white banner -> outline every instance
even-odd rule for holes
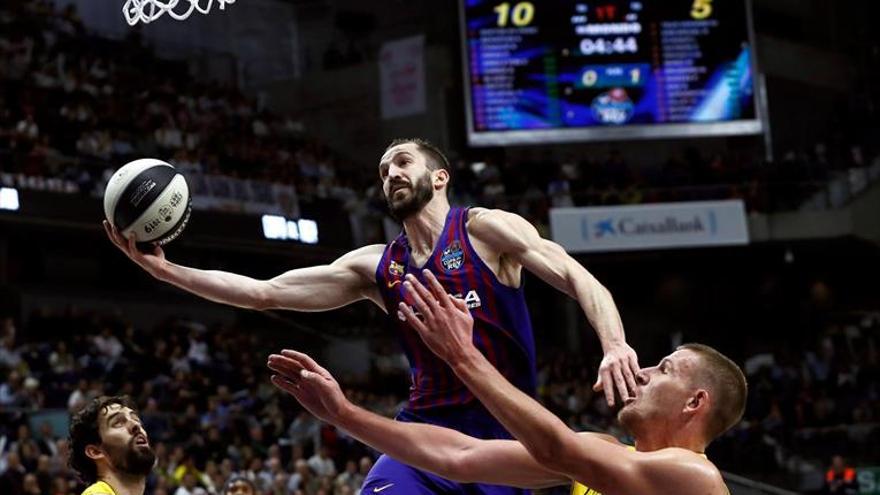
[[[557,208],[551,210],[550,217],[553,240],[560,244],[569,252],[597,252],[748,244],[749,240],[744,203],[740,200],[650,204],[627,206],[575,208]]]
[[[426,108],[424,55],[424,34],[385,43],[381,47],[379,68],[380,72],[381,115],[384,120],[424,113]]]

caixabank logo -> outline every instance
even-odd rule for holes
[[[582,234],[585,239],[600,239],[612,237],[635,237],[640,236],[682,234],[692,235],[696,234],[715,235],[717,231],[717,221],[714,212],[710,210],[703,215],[693,214],[679,217],[670,215],[662,219],[651,220],[635,218],[631,216],[611,217],[604,218],[594,221],[585,217],[582,221]]]

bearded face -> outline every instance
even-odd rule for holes
[[[386,193],[386,202],[392,217],[401,222],[410,216],[418,212],[433,199],[434,191],[431,182],[431,175],[430,171],[426,171],[423,175],[419,177],[412,183],[402,180],[391,180]]]
[[[99,420],[101,424],[100,432],[101,442],[101,448],[104,452],[110,468],[117,473],[138,477],[143,477],[150,473],[156,461],[156,456],[150,444],[147,436],[135,411],[120,404],[111,404],[103,412]]]
[[[111,463],[116,471],[125,474],[137,477],[147,476],[150,473],[156,461],[156,456],[150,445],[146,441],[145,437],[135,436],[130,439],[125,445],[104,445]]]

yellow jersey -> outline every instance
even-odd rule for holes
[[[591,489],[577,482],[573,482],[571,491],[571,495],[601,495],[601,493]]]
[[[116,493],[110,485],[103,481],[98,481],[87,487],[80,495],[116,495]]]
[[[570,494],[573,495],[601,495],[601,493],[586,486],[576,481],[572,482],[572,486]],[[631,446],[627,446],[627,450],[635,451],[635,447]],[[703,454],[701,454],[702,457],[707,457]]]

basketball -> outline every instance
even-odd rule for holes
[[[191,210],[191,200],[186,180],[172,165],[157,159],[137,159],[118,169],[109,180],[104,193],[104,210],[106,219],[126,238],[133,233],[137,242],[163,245],[177,238],[187,225]]]

